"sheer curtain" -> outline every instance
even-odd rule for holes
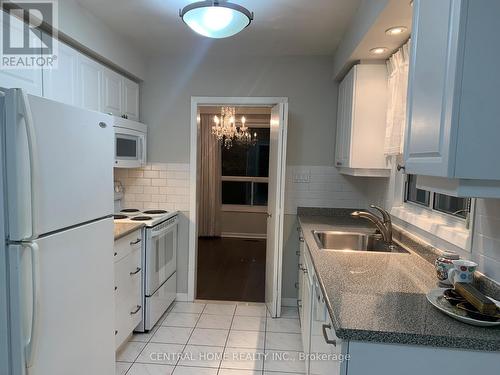
[[[220,145],[216,139],[211,133],[211,129],[213,124],[213,115],[207,114],[200,114],[200,147],[199,160],[200,170],[198,208],[198,231],[199,236],[207,236],[212,237],[221,235],[221,150]]]
[[[409,49],[410,41],[406,42],[397,52],[393,54],[387,62],[388,74],[388,98],[387,121],[384,151],[385,155],[400,155],[403,151],[403,147],[404,133],[406,125],[406,111],[409,64]]]

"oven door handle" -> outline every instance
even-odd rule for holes
[[[155,230],[153,228],[152,234],[152,238],[154,238],[160,236],[173,230],[177,227],[178,223],[177,219],[175,222],[168,226],[162,229],[157,232],[153,231]]]

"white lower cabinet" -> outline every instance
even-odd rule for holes
[[[114,269],[115,277],[115,347],[118,349],[125,341],[142,320],[143,304],[141,291],[142,279],[142,246],[141,231],[139,230],[115,241],[114,249],[115,265]]]
[[[302,263],[298,265],[301,273],[302,283],[298,297],[301,302],[299,311],[303,348],[306,359],[306,375],[363,375],[372,374],[399,375],[403,373],[407,375],[435,374],[446,375],[468,375],[481,369],[481,373],[497,373],[500,363],[500,352],[488,352],[439,347],[356,341],[349,341],[341,339],[337,336],[328,311],[325,299],[312,263],[307,245],[301,241],[301,257]],[[330,303],[342,303],[342,301],[330,301]]]

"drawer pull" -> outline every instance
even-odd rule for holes
[[[118,288],[119,287],[115,286],[114,288],[115,292]]]
[[[301,236],[300,235],[299,240],[300,242],[304,242],[304,238]]]
[[[302,300],[298,299],[297,302],[297,307],[300,308],[302,307]]]
[[[131,241],[130,244],[132,246],[141,242],[141,239],[137,238],[139,239],[134,240],[136,241]]]
[[[115,330],[115,335],[117,335],[118,331],[119,330]]]
[[[134,315],[136,314],[141,310],[142,306],[138,305],[137,305],[135,310],[131,312],[130,311],[130,315]]]
[[[323,324],[325,325],[322,325],[322,329],[323,335],[324,338],[326,343],[329,344],[336,346],[336,340],[329,339],[327,331],[327,329],[331,329],[332,328],[331,325],[327,324]]]
[[[119,254],[116,252],[114,252],[114,256],[117,256]]]
[[[135,271],[131,272],[130,273],[131,276],[136,274],[140,272],[141,270],[140,266],[139,268],[138,266]]]

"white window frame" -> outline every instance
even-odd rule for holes
[[[221,185],[223,181],[240,182],[252,182],[252,199],[250,205],[232,205],[222,204],[221,210],[227,212],[267,212],[267,205],[253,205],[253,183],[268,183],[269,179],[268,177],[239,176],[221,176]]]
[[[434,191],[429,190],[430,194],[430,203],[428,207],[417,203],[406,201],[406,187],[407,175],[401,175],[401,178],[395,178],[395,203],[391,210],[391,214],[396,218],[395,223],[400,225],[405,228],[412,229],[417,228],[420,234],[425,234],[427,239],[431,242],[436,238],[452,245],[452,249],[456,248],[471,253],[475,211],[475,199],[471,199],[471,207],[468,225],[467,220],[433,209]]]

